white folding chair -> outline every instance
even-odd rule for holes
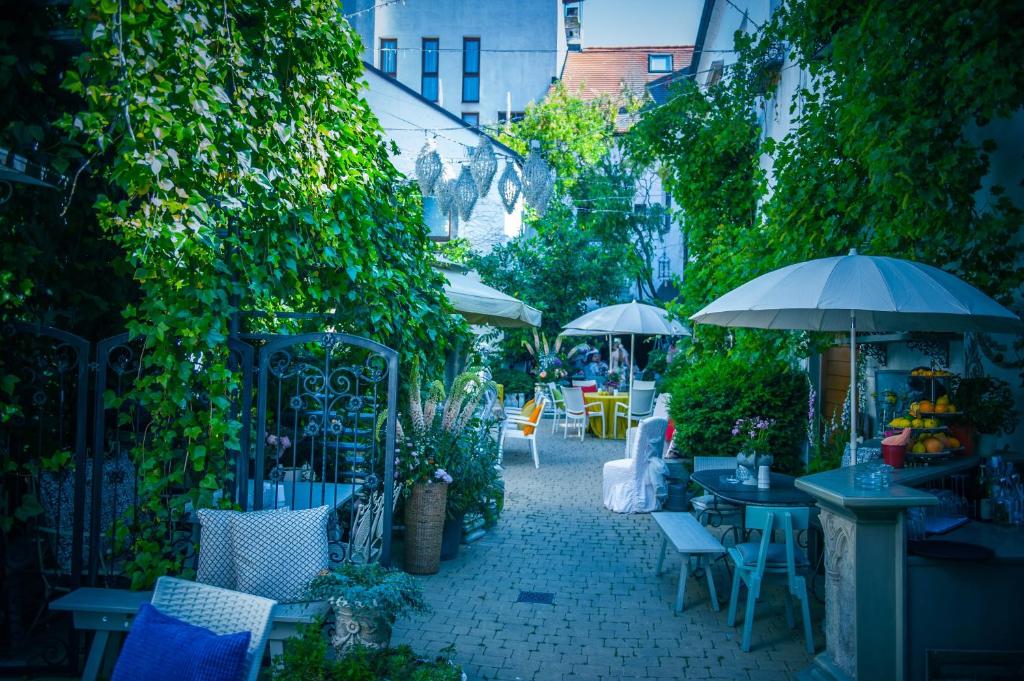
[[[509,417],[504,423],[499,441],[499,461],[503,460],[503,453],[506,440],[510,439],[519,439],[524,440],[529,444],[535,464],[535,468],[539,468],[539,456],[536,441],[536,435],[539,420],[545,408],[546,400],[545,396],[538,396],[533,413],[529,418],[517,417]]]
[[[565,417],[563,438],[567,437],[569,429],[574,426],[578,429],[580,441],[584,440],[584,433],[589,424],[590,418],[599,418],[601,422],[602,433],[604,432],[605,422],[604,405],[600,403],[587,404],[583,397],[582,389],[578,387],[568,387],[563,389],[563,397],[565,405]]]
[[[619,419],[627,419],[627,428],[635,421],[639,421],[652,415],[654,406],[655,392],[654,387],[641,389],[634,387],[631,393],[630,399],[627,403],[617,402],[615,406],[615,416],[616,425]]]
[[[564,400],[561,395],[561,389],[553,382],[547,383],[549,394],[551,399],[550,403],[552,412],[552,427],[551,432],[554,433],[556,429],[560,416],[564,422],[565,414],[565,405]]]
[[[703,495],[693,497],[690,501],[695,516],[700,523],[714,527],[720,527],[726,525],[731,525],[734,536],[734,543],[739,543],[740,507],[734,504],[724,501],[706,491]],[[725,469],[734,470],[736,465],[735,457],[694,456],[693,461],[693,473],[705,470]]]

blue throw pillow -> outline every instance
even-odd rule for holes
[[[134,681],[142,679],[149,681],[242,681],[246,672],[246,657],[251,635],[248,631],[232,634],[218,635],[207,629],[192,625],[162,613],[149,603],[143,603],[135,618],[115,667],[111,681]]]

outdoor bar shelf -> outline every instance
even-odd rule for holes
[[[854,483],[857,472],[869,464],[862,464],[797,478],[795,486],[813,496],[821,509],[820,518],[825,540],[826,649],[799,678],[817,680],[926,679],[926,658],[942,651],[1012,651],[1021,647],[1013,644],[1014,620],[1023,611],[1021,569],[1024,565],[1023,535],[1019,530],[972,523],[942,538],[980,544],[995,550],[995,559],[982,563],[908,557],[905,524],[907,508],[939,505],[933,493],[915,487],[973,469],[980,463],[977,457],[961,457],[938,465],[894,470],[890,488],[865,490]]]

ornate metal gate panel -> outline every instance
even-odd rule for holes
[[[88,552],[82,537],[88,515],[84,490],[87,483],[87,428],[89,343],[79,336],[47,326],[13,323],[0,330],[6,369],[18,379],[11,398],[20,409],[0,430],[0,459],[5,464],[0,482],[3,525],[3,547],[0,571],[0,642],[0,656],[22,670],[62,667],[72,664],[74,640],[68,618],[55,616],[44,607],[56,595],[80,585]]]
[[[288,506],[295,510],[326,505],[334,508],[332,529],[332,560],[390,563],[392,513],[395,499],[394,456],[398,369],[398,352],[372,341],[346,334],[323,332],[291,336],[249,335],[244,337],[258,346],[257,391],[251,482],[240,479],[237,499],[245,507],[256,509]]]

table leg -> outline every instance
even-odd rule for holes
[[[105,630],[96,631],[91,645],[82,677],[82,681],[96,681],[101,663],[105,653],[108,641],[110,636],[110,632]]]
[[[711,561],[709,557],[705,555],[704,560],[704,571],[705,571],[712,608],[716,612],[720,611],[720,607],[717,595],[717,592],[711,567]]]
[[[122,641],[124,635],[122,632],[112,631],[106,645],[106,651],[102,659],[102,664],[100,670],[100,677],[108,679],[112,677],[114,668],[119,655]]]
[[[681,553],[682,561],[679,580],[677,588],[677,594],[675,606],[675,612],[680,613],[683,611],[685,594],[686,582],[688,578],[690,570],[690,558],[689,554]]]
[[[667,538],[663,538],[656,570],[656,576],[660,576],[662,574],[663,564],[665,556],[667,545]]]

